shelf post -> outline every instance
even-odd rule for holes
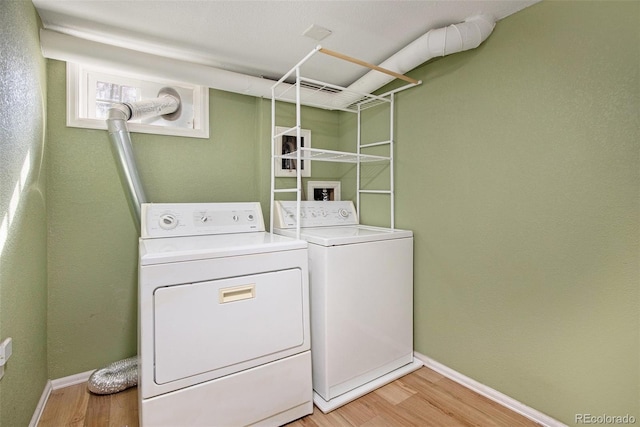
[[[296,68],[296,142],[297,146],[296,155],[296,184],[297,188],[296,197],[296,238],[300,240],[301,228],[300,220],[301,208],[301,195],[302,181],[301,174],[302,170],[301,157],[302,148],[301,141],[301,95],[300,91],[301,85],[300,67],[299,64]]]
[[[269,232],[273,233],[274,219],[275,190],[275,136],[276,128],[275,124],[276,110],[276,104],[275,89],[277,85],[271,86],[271,140],[270,144],[271,146],[270,150],[271,154],[270,163],[270,184],[271,188],[270,195],[270,219]]]
[[[389,168],[390,170],[390,228],[395,230],[395,200],[394,177],[394,150],[395,146],[394,133],[394,107],[395,93],[390,94],[390,102],[389,106],[390,110],[390,142],[389,146],[390,154],[389,152],[390,162]]]
[[[356,164],[356,189],[357,187],[356,196],[356,211],[359,224],[360,220],[360,214],[361,190],[361,163],[360,159],[362,139],[361,138],[361,107],[359,103],[357,111],[357,150],[357,155],[358,160]]]

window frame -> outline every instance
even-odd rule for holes
[[[193,98],[193,128],[163,126],[132,121],[127,123],[129,132],[200,138],[209,138],[209,89],[203,86],[148,77],[126,74],[73,63],[67,63],[67,92],[66,125],[70,127],[107,130],[106,120],[89,117],[89,111],[96,108],[90,107],[90,103],[96,104],[94,99],[90,101],[88,83],[91,77],[100,76],[115,78],[114,83],[121,82],[134,87],[136,82],[140,81],[145,83],[156,84],[162,87],[175,87],[189,91]]]

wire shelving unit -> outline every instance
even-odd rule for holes
[[[361,194],[385,194],[389,196],[390,204],[390,229],[395,227],[394,207],[395,203],[394,176],[394,102],[396,93],[420,84],[422,82],[346,55],[317,46],[277,82],[272,86],[271,109],[271,184],[270,207],[270,230],[273,230],[274,218],[274,206],[277,193],[296,193],[296,235],[300,239],[300,206],[302,198],[302,172],[300,167],[296,169],[295,187],[276,188],[275,162],[284,159],[296,160],[296,165],[301,165],[303,161],[320,161],[356,164],[356,210],[359,216]],[[324,54],[386,74],[406,82],[403,86],[379,95],[358,92],[339,86],[313,79],[302,77],[301,67],[311,58],[318,53]],[[301,147],[301,105],[330,110],[337,110],[357,114],[357,152],[345,152],[306,147]],[[385,140],[362,145],[362,111],[384,104],[389,105],[389,138]],[[389,162],[389,189],[379,190],[363,189],[361,177],[362,172],[361,163]],[[295,125],[282,132],[277,132],[276,111],[278,102],[295,103]],[[275,147],[277,138],[295,133],[298,150],[285,154],[276,153]],[[374,155],[362,153],[370,147],[388,146],[388,155]],[[295,83],[286,83],[290,78],[295,78]]]

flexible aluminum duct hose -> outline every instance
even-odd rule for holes
[[[127,126],[127,121],[134,119],[157,116],[161,116],[168,120],[172,120],[179,116],[181,111],[181,102],[178,92],[171,88],[162,88],[157,98],[130,103],[115,104],[108,111],[108,117],[106,121],[113,155],[117,166],[121,182],[124,188],[132,215],[138,230],[140,226],[141,204],[148,202],[138,173],[130,136]]]
[[[137,356],[135,356],[112,363],[101,369],[94,371],[91,375],[88,381],[88,387],[89,391],[95,394],[103,395],[116,393],[137,385],[138,381]]]
[[[129,133],[126,123],[129,120],[155,116],[163,116],[168,120],[172,120],[179,116],[181,111],[181,101],[178,92],[172,88],[162,88],[158,98],[131,103],[115,104],[108,112],[107,125],[113,153],[134,219],[139,229],[141,221],[141,204],[147,201],[137,170]],[[101,369],[95,371],[89,378],[88,387],[89,391],[96,394],[113,394],[137,385],[138,379],[137,356],[129,358],[112,363]]]

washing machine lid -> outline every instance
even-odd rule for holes
[[[323,227],[315,227],[301,228],[301,233],[300,238],[311,243],[324,246],[334,246],[361,243],[403,238],[409,238],[413,236],[412,231],[408,230],[393,229],[362,225],[351,225],[349,226]],[[287,236],[296,237],[296,229],[274,229],[275,233],[281,234]]]
[[[228,257],[290,250],[303,249],[307,247],[308,242],[266,232],[211,235],[146,239],[140,239],[139,249],[140,265],[148,265]]]

